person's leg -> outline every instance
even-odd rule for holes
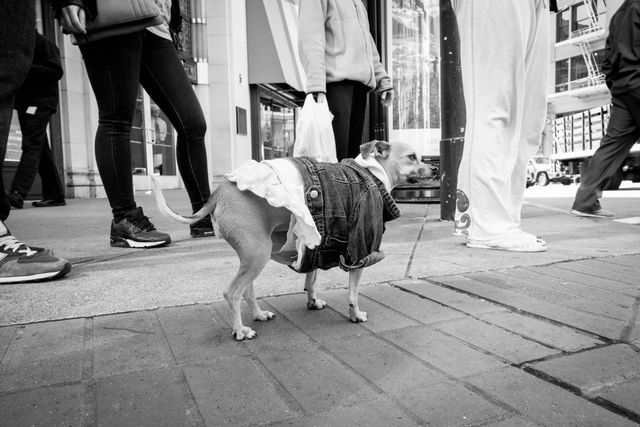
[[[611,110],[608,127],[599,147],[590,160],[586,169],[581,175],[581,182],[576,194],[572,209],[579,212],[592,213],[601,209],[596,190],[601,190],[604,182],[618,171],[631,148],[640,136],[640,95],[635,92],[627,96],[613,96]]]
[[[0,199],[0,220],[4,221],[8,217],[11,207],[5,195],[2,171],[13,112],[15,94],[25,78],[30,68],[33,57],[35,38],[34,28],[35,24],[35,15],[34,0],[2,0],[0,4],[0,188],[2,189]]]
[[[539,149],[541,138],[545,123],[547,110],[547,94],[548,74],[546,70],[549,60],[549,11],[542,0],[537,0],[537,8],[531,16],[536,22],[531,26],[525,55],[524,94],[522,98],[522,110],[517,120],[520,124],[519,149],[516,163],[511,175],[511,181],[510,197],[508,204],[514,224],[519,227],[521,222],[521,214],[526,184],[526,169],[529,161]],[[523,16],[527,20],[527,15]]]
[[[206,131],[206,122],[198,99],[186,75],[182,64],[178,57],[172,42],[147,32],[144,39],[140,80],[145,89],[160,108],[168,117],[178,134],[176,150],[178,167],[190,200],[194,212],[200,209],[210,196],[210,191],[206,151],[204,139]]]
[[[354,82],[353,94],[351,110],[348,147],[347,157],[354,158],[360,154],[360,146],[362,143],[362,139],[364,128],[365,116],[367,101],[367,96],[370,90],[370,88],[362,83]]]
[[[171,242],[170,235],[158,232],[145,215],[140,207],[136,207],[134,196],[131,163],[130,135],[139,87],[141,56],[143,40],[143,31],[114,37],[82,45],[81,49],[88,76],[96,98],[99,112],[99,121],[95,144],[96,159],[101,178],[114,216],[111,226],[110,241],[111,246],[118,247],[147,248],[163,246]]]
[[[332,124],[336,146],[336,154],[338,162],[345,158],[349,158],[349,144],[351,124],[351,111],[353,103],[354,83],[350,81],[343,81],[339,82],[329,83],[326,86],[326,97],[330,112],[334,115]]]
[[[39,108],[32,114],[24,109],[18,110],[18,115],[22,136],[22,153],[20,159],[11,187],[11,192],[16,192],[23,198],[27,195],[31,188],[39,167],[41,154],[43,147],[48,144],[47,131],[47,126],[53,112],[49,109],[43,109]]]
[[[509,199],[511,192],[511,178],[517,165],[524,90],[525,68],[525,55],[529,46],[529,36],[534,22],[535,0],[508,2],[500,0],[475,0],[460,3],[456,12],[460,34],[462,76],[466,106],[466,120],[465,143],[458,175],[458,195],[456,217],[456,234],[464,235],[474,240],[490,240],[517,231],[518,225],[514,220]],[[547,65],[541,64],[543,70]]]
[[[38,207],[47,206],[65,205],[65,197],[64,186],[60,176],[51,150],[47,140],[42,149],[38,171],[42,182],[43,202],[34,202],[34,206]]]
[[[33,57],[35,17],[34,2],[30,0],[2,0],[0,4],[0,186],[4,188],[2,180],[2,169],[10,129],[15,93],[27,74]],[[71,265],[68,261],[54,256],[51,250],[30,247],[13,237],[4,223],[11,208],[5,196],[1,198],[0,205],[0,283],[14,283],[50,279],[63,276],[71,270]]]
[[[81,49],[88,76],[98,105],[99,119],[95,140],[95,156],[101,179],[114,216],[117,220],[136,207],[134,196],[131,163],[130,133],[135,110],[139,86],[140,64],[143,38],[142,31],[131,34],[109,38],[82,45]]]

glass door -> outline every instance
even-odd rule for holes
[[[439,34],[439,2],[435,0],[393,0],[388,2],[391,18],[388,31],[391,35],[390,59],[392,76],[396,94],[393,105],[393,116],[391,122],[390,140],[404,141],[413,144],[422,155],[439,155],[440,125],[440,86],[439,65],[440,61]]]
[[[158,107],[144,90],[140,86],[131,132],[131,150],[132,172],[136,189],[147,189],[150,181],[145,177],[152,174],[158,178],[162,186],[166,188],[176,188],[178,183],[175,148],[176,142],[176,133],[165,113]]]

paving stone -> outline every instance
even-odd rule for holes
[[[435,285],[426,281],[418,280],[405,280],[401,281],[391,282],[396,286],[406,289],[447,306],[469,314],[479,314],[500,311],[506,311],[506,309],[478,298],[472,297],[468,295]]]
[[[421,326],[386,332],[381,335],[403,349],[450,376],[458,378],[496,369],[506,365],[496,358],[492,357],[470,347],[463,342],[426,326]]]
[[[550,348],[529,340],[500,328],[472,318],[467,318],[454,321],[441,323],[433,326],[437,329],[454,336],[488,352],[496,355],[507,361],[517,364],[550,356],[559,353],[559,350]]]
[[[640,379],[636,378],[627,383],[616,385],[610,390],[601,394],[600,397],[605,400],[609,401],[634,413],[640,418]]]
[[[82,373],[84,353],[84,318],[57,322],[39,323],[18,327],[14,338],[0,364],[0,391],[16,390],[60,383],[78,381],[82,378]]]
[[[498,302],[546,318],[611,339],[618,339],[622,330],[625,326],[624,322],[604,318],[591,314],[543,301],[510,291],[502,289],[477,281],[462,277],[445,276],[431,279],[437,282],[480,296],[489,300]]]
[[[514,416],[516,417],[509,418],[499,421],[493,422],[489,422],[483,425],[487,427],[539,427],[539,424],[535,423],[532,421],[520,416]]]
[[[5,327],[0,327],[0,362],[1,362],[15,334],[17,327],[15,326],[7,326]]]
[[[524,283],[520,280],[496,271],[489,271],[487,272],[478,272],[465,274],[464,277],[474,280],[519,294],[525,295],[535,299],[560,304],[577,297],[566,292],[539,286],[531,286],[527,283]]]
[[[375,332],[380,332],[412,326],[417,326],[419,322],[385,306],[363,295],[359,295],[359,308],[367,313],[368,317],[368,321],[361,324],[365,329]],[[331,309],[335,310],[348,318],[348,289],[339,291],[323,292],[319,297],[326,301]]]
[[[153,314],[146,311],[132,313],[99,317],[94,318],[93,350],[94,372],[93,377],[97,378],[149,369],[155,369],[168,366],[173,363],[163,338],[154,327],[152,319]]]
[[[542,274],[539,272],[515,268],[516,269],[501,270],[499,273],[507,277],[516,278],[522,284],[521,286],[551,289],[579,298],[586,298],[598,301],[605,301],[626,308],[633,306],[634,297],[623,293],[599,288],[576,283],[569,280],[557,278]]]
[[[364,288],[361,293],[374,300],[399,312],[418,320],[423,323],[428,324],[445,320],[449,320],[464,317],[464,313],[445,307],[442,305],[425,299],[408,292],[386,285],[378,285]]]
[[[522,267],[526,270],[540,272],[547,275],[561,279],[569,280],[586,286],[590,286],[608,290],[621,292],[628,291],[635,289],[635,286],[610,280],[604,278],[596,277],[580,273],[580,269],[578,267],[578,271],[561,268],[559,263],[553,265],[534,267]]]
[[[283,315],[276,315],[275,318],[267,322],[257,322],[247,318],[244,323],[251,326],[257,332],[257,337],[253,339],[243,341],[244,345],[254,354],[272,351],[278,351],[282,348],[291,347],[317,347],[310,337],[306,335],[295,325]],[[261,307],[265,310],[276,312],[275,308],[264,301],[261,301]]]
[[[306,295],[300,294],[294,294],[275,297],[266,298],[266,302],[272,306],[306,334],[316,340],[321,341],[329,340],[361,334],[371,333],[360,324],[353,323],[346,317],[335,311],[330,309],[316,310],[309,310],[306,305]]]
[[[281,422],[268,425],[271,427],[290,426],[303,427],[331,427],[347,425],[350,427],[390,427],[416,426],[421,425],[395,404],[386,400],[377,400],[375,401],[362,403],[347,407],[338,407],[329,411],[306,417],[291,419]]]
[[[188,390],[180,371],[172,371],[165,368],[151,371],[140,372],[102,378],[96,381],[97,419],[99,425],[112,426],[186,426],[204,425],[194,401]]]
[[[157,310],[157,315],[175,358],[178,364],[191,363],[225,357],[229,357],[249,354],[248,349],[233,339],[229,328],[227,324],[215,318],[213,308],[202,305],[195,306],[177,307]]]
[[[640,378],[640,355],[630,347],[624,344],[618,344],[587,351],[563,357],[531,364],[534,368],[563,381],[581,390],[586,395],[596,396],[607,388],[634,378]]]
[[[517,368],[510,367],[499,371],[487,372],[464,379],[485,393],[517,410],[523,416],[540,424],[552,426],[638,426],[631,421],[590,402],[562,388],[544,381]]]
[[[488,420],[498,419],[508,413],[506,410],[490,402],[481,396],[451,381],[444,381],[437,384],[416,389],[403,393],[399,396],[398,401],[408,408],[428,425],[439,426],[455,426],[484,425]]]
[[[616,304],[613,304],[605,300],[597,301],[594,300],[581,298],[575,300],[562,302],[561,305],[583,312],[592,314],[604,318],[609,318],[620,321],[625,322],[633,315],[633,307],[622,307]]]
[[[78,426],[83,425],[82,418],[83,385],[70,385],[50,387],[4,395],[0,395],[0,425],[8,427],[31,426],[52,427],[61,426]]]
[[[629,275],[633,277],[637,277],[640,273],[640,266],[636,263],[639,261],[633,261],[637,264],[633,265],[627,265],[616,262],[620,257],[613,258],[608,258],[594,259],[590,261],[594,266],[598,266],[604,270],[618,272],[622,272]]]
[[[600,267],[592,264],[591,260],[580,261],[557,264],[558,267],[564,269],[574,272],[603,279],[615,281],[615,282],[622,283],[633,286],[637,286],[639,277],[630,275],[620,271],[604,270]]]
[[[379,397],[378,391],[374,390],[365,379],[359,376],[327,353],[317,348],[303,346],[282,348],[277,351],[260,353],[255,355],[275,378],[294,398],[304,410],[312,414],[326,411],[333,406],[350,406],[356,403],[370,401]]]
[[[363,336],[332,341],[324,344],[328,351],[348,365],[369,381],[387,393],[393,395],[422,386],[435,383],[443,379],[442,375],[437,373],[395,347],[378,338],[370,336]]]
[[[590,336],[576,332],[566,327],[559,326],[541,320],[511,312],[506,312],[502,313],[490,313],[479,316],[483,320],[532,339],[567,352],[573,352],[603,344],[603,342]]]
[[[302,414],[297,406],[283,395],[273,380],[267,377],[260,367],[249,357],[236,357],[232,359],[221,359],[204,364],[182,367],[188,384],[202,416],[208,426],[219,426],[226,425],[233,426],[274,422],[293,417],[298,417]]]

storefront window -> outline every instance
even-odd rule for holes
[[[132,173],[136,175],[146,175],[150,172],[156,175],[176,175],[175,146],[175,132],[168,118],[154,102],[140,89],[134,117],[131,135]]]
[[[295,137],[295,126],[296,114],[294,105],[287,105],[276,100],[261,96],[260,99],[260,141],[263,158],[264,160],[292,156]]]
[[[439,71],[439,15],[438,0],[393,0],[391,5],[392,19],[392,73],[396,94],[393,107],[393,121],[391,133],[391,140],[401,140],[414,144],[418,150],[426,154],[435,154],[439,153],[440,125]]]

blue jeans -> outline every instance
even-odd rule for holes
[[[10,210],[10,205],[5,195],[2,170],[11,123],[15,94],[25,78],[31,65],[35,41],[35,6],[33,0],[1,0],[0,5],[0,189],[2,193],[0,200],[0,220],[4,220],[8,217]]]
[[[200,104],[186,75],[172,42],[144,30],[140,32],[110,38],[89,43],[80,47],[91,85],[95,94],[99,111],[99,122],[95,142],[95,155],[101,178],[114,216],[119,217],[136,206],[133,189],[130,136],[138,92],[138,84],[142,85],[154,101],[168,117],[177,131],[177,163],[194,211],[199,209],[210,196],[204,138],[206,130],[206,123]]]

